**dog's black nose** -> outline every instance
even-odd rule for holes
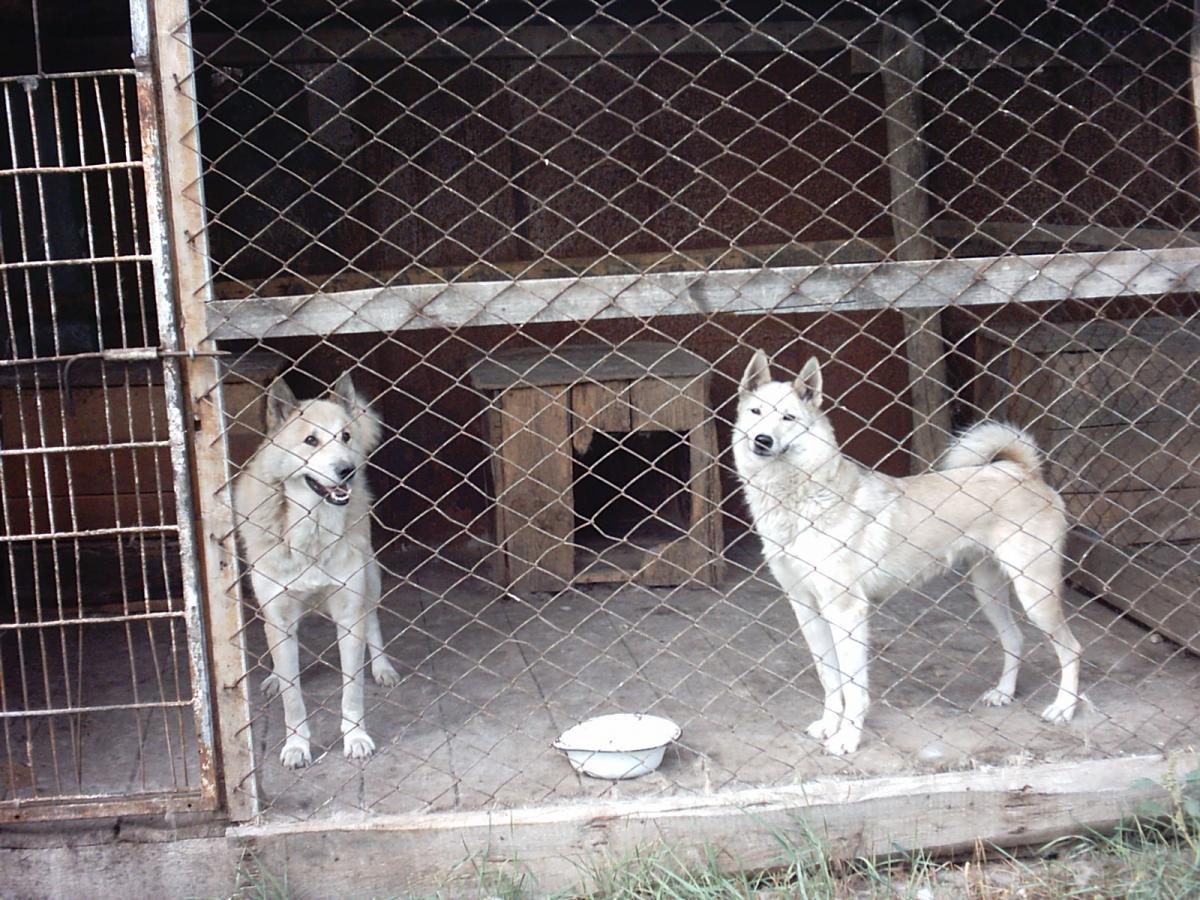
[[[344,464],[337,467],[335,471],[339,479],[343,482],[349,481],[355,475],[357,467],[349,464]]]
[[[754,444],[756,448],[761,451],[769,451],[773,448],[774,442],[771,436],[764,434],[759,434],[754,437]]]

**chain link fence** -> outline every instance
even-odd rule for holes
[[[251,750],[244,776],[267,815],[301,819],[343,811],[469,810],[575,798],[711,791],[846,773],[868,776],[1122,755],[1190,745],[1196,739],[1196,448],[1196,127],[1189,66],[1193,11],[1183,4],[883,6],[848,3],[792,7],[613,5],[555,10],[519,3],[468,9],[456,4],[249,7],[205,1],[190,11],[209,274],[192,301],[203,306],[203,338],[262,371],[263,396],[277,377],[300,399],[325,397],[345,375],[383,425],[364,472],[374,503],[325,527],[368,529],[381,571],[380,639],[397,675],[361,679],[368,653],[351,654],[376,752],[367,762],[343,758],[345,669],[338,636],[357,631],[339,607],[367,564],[294,558],[296,583],[329,575],[342,591],[296,629],[250,595],[305,590],[266,570],[290,532],[327,513],[328,496],[294,481],[280,454],[298,459],[296,416],[324,442],[339,435],[325,408],[284,406],[277,420],[261,397],[225,413],[260,432],[229,450],[249,508],[229,512],[243,532],[244,646]],[[1039,441],[1072,525],[1064,613],[1083,650],[1077,714],[1069,726],[1040,719],[1059,682],[1054,646],[1033,628],[1012,705],[979,705],[1004,661],[993,630],[958,571],[875,601],[869,642],[872,700],[859,749],[838,757],[805,733],[825,699],[796,616],[766,565],[730,456],[741,374],[760,347],[789,381],[810,356],[822,361],[829,418],[846,455],[891,479],[925,471],[958,429],[989,415],[1024,425]],[[683,730],[654,774],[621,782],[579,776],[550,742],[572,725],[612,712],[663,715]],[[268,702],[256,689],[272,668],[286,702]],[[301,730],[310,733],[312,764],[290,752]],[[278,674],[296,637],[298,680]]]
[[[524,806],[568,800],[710,793],[838,775],[869,777],[1141,755],[1196,745],[1200,615],[1196,594],[1198,189],[1192,7],[1183,3],[621,4],[590,5],[159,2],[157,60],[184,349],[202,353],[189,366],[198,511],[210,545],[203,561],[224,788],[232,817],[280,820]],[[1063,548],[1065,623],[1083,648],[1074,719],[1054,725],[1039,716],[1059,688],[1058,645],[1019,615],[1026,651],[1013,703],[978,702],[1008,666],[964,565],[873,601],[870,628],[833,636],[869,658],[871,705],[853,751],[805,733],[828,704],[807,631],[770,568],[729,448],[750,429],[742,373],[760,348],[788,383],[815,357],[836,446],[878,485],[927,471],[959,431],[989,416],[1022,425],[1039,443],[1071,529]],[[587,778],[550,744],[573,725],[605,713],[653,713],[681,727],[658,769],[637,779]],[[881,512],[830,492],[841,518],[812,539],[844,541],[810,574],[852,592],[882,571],[844,520]],[[984,506],[994,526],[1032,532],[1007,491]],[[938,523],[956,522],[970,492],[924,506]],[[791,523],[809,508],[776,495]],[[793,487],[813,473],[787,459]]]

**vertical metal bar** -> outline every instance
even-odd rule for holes
[[[193,682],[192,703],[195,711],[202,797],[215,805],[219,798],[207,644],[202,610],[201,573],[196,541],[189,459],[189,433],[185,423],[185,401],[178,358],[170,355],[163,360],[164,387],[173,470],[184,607],[188,639],[190,668]],[[149,0],[130,0],[130,15],[150,243],[160,343],[165,351],[178,351],[181,346],[174,305],[175,285],[171,262],[162,152],[154,72],[151,61]]]
[[[81,716],[70,716],[66,720],[72,755],[74,781],[78,790],[83,791],[83,764]],[[76,705],[75,700],[82,696],[81,690],[72,692],[70,654],[66,638],[66,629],[59,626],[58,631],[63,677],[62,681],[68,706]],[[52,120],[55,133],[55,148],[58,154],[58,165],[66,165],[64,149],[59,83],[51,82],[49,86],[52,100]],[[58,538],[51,541],[57,619],[63,619],[64,598]],[[73,471],[69,457],[64,456],[62,463],[65,476],[69,511],[72,523],[79,522]],[[79,560],[80,541],[74,538],[70,544],[74,551],[74,559]],[[68,443],[66,418],[64,415],[61,427],[64,446]],[[48,475],[51,461],[43,457],[43,466]],[[77,654],[83,649],[82,631],[77,644]],[[94,302],[98,311],[100,294],[96,288]],[[79,106],[76,102],[75,115],[77,120],[81,120]],[[78,79],[72,79],[73,83],[78,94]],[[89,223],[88,234],[90,239],[92,231]],[[85,221],[92,223],[91,217],[85,217]],[[94,252],[89,252],[89,257],[95,257]],[[94,273],[95,267],[93,263],[90,267]],[[81,180],[86,184],[86,179],[81,176]]]
[[[35,81],[25,85],[25,104],[28,117],[32,165],[35,170],[43,169],[42,138],[38,125],[35,93],[43,86]],[[36,211],[41,231],[41,258],[47,261],[54,259],[50,236],[50,220],[48,216],[44,175],[39,171],[33,176]],[[45,491],[48,532],[63,530],[53,498],[52,474],[49,462],[43,455],[40,468]],[[54,273],[46,271],[46,286],[55,355],[64,352],[59,339],[62,332],[58,318],[58,301]],[[35,634],[41,670],[42,690],[49,706],[52,697],[45,629],[36,627]],[[63,792],[58,736],[59,722],[49,718],[46,723],[56,791]],[[50,429],[44,401],[45,394],[35,374],[35,396],[38,419],[38,446],[46,446],[50,438]],[[38,586],[35,606],[35,621],[42,621],[44,605]],[[50,542],[51,558],[49,564],[52,570],[57,568],[57,540]],[[67,444],[66,417],[61,415],[59,427],[61,441]],[[31,293],[29,299],[31,323],[34,318]],[[72,515],[71,528],[77,527],[77,523]]]
[[[109,401],[118,390],[110,383],[108,370],[101,366],[100,375],[107,428],[106,438],[110,445],[117,445],[120,433],[132,438],[135,432],[134,413],[134,393],[131,388],[128,370],[124,374],[123,385],[125,421],[118,423],[119,430],[114,432],[112,425],[113,412]],[[103,162],[110,165],[113,161],[109,133],[109,121],[105,114],[100,84],[95,78],[92,84]],[[124,627],[126,653],[129,666],[131,691],[135,706],[140,706],[139,669],[132,622],[126,621]],[[132,715],[138,737],[138,770],[142,787],[146,787],[146,764],[144,750],[146,746],[146,729],[141,712],[135,708]],[[113,251],[116,255],[118,229],[112,170],[105,169],[108,220],[114,242]],[[124,552],[117,553],[123,611],[130,614],[130,579]],[[120,346],[127,347],[129,343],[125,322],[126,302],[120,277],[116,281],[116,294],[120,316]],[[135,504],[136,525],[142,527],[146,525],[141,509],[141,486],[138,470],[132,466],[133,494],[139,500]],[[121,525],[119,503],[120,489],[115,465],[112,480],[114,519]],[[158,659],[152,659],[151,669],[157,673],[160,667]],[[127,124],[123,116],[119,125],[123,133]]]
[[[198,533],[190,531],[194,592],[202,583],[207,600],[213,687],[221,755],[221,774],[227,813],[237,821],[258,816],[260,806],[244,638],[246,624],[236,576],[224,544],[232,530],[232,505],[220,368],[217,358],[201,357],[190,360],[187,368],[192,418],[188,432],[194,452],[197,508],[179,509],[180,523],[204,522]],[[144,142],[153,133],[156,183],[148,201],[155,210],[157,252],[175,251],[172,290],[178,296],[180,319],[177,325],[186,350],[216,349],[208,336],[205,301],[211,289],[204,206],[194,66],[188,0],[130,0],[139,73],[138,88],[143,121],[153,118],[153,131],[143,130]],[[160,86],[161,128],[154,113],[154,84]]]

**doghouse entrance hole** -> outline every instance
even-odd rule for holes
[[[585,453],[574,455],[573,466],[576,562],[576,572],[583,572],[589,565],[597,575],[596,564],[612,569],[614,578],[635,570],[645,563],[646,554],[683,537],[687,533],[690,457],[686,434],[667,432],[596,433]]]

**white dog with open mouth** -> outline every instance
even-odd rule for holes
[[[395,686],[400,678],[384,653],[378,613],[382,576],[372,548],[370,517],[372,499],[363,470],[367,455],[378,444],[382,425],[358,395],[348,374],[340,377],[329,397],[299,402],[281,378],[272,383],[267,400],[267,436],[235,480],[234,499],[241,556],[262,616],[273,663],[271,675],[264,681],[264,691],[281,696],[287,732],[280,756],[283,766],[296,769],[311,762],[310,729],[300,686],[298,623],[306,612],[321,609],[336,623],[342,682],[341,728],[346,757],[365,758],[376,748],[364,725],[363,650],[368,647],[373,677],[382,685]]]
[[[868,613],[871,600],[922,581],[957,560],[972,562],[971,583],[983,612],[998,632],[1005,658],[1000,681],[981,700],[997,706],[1013,699],[1023,642],[1009,605],[1010,587],[1032,622],[1051,639],[1061,668],[1058,693],[1042,716],[1052,722],[1069,722],[1077,704],[1081,648],[1065,619],[1061,599],[1061,551],[1067,528],[1062,499],[1040,476],[1041,456],[1031,437],[1011,425],[986,421],[973,426],[953,442],[933,472],[897,479],[864,468],[840,453],[830,422],[822,411],[822,378],[816,359],[809,359],[794,382],[771,381],[767,356],[759,349],[748,366],[741,382],[733,441],[735,463],[770,570],[786,592],[811,651],[825,697],[824,714],[807,729],[833,755],[847,754],[858,748],[868,706]]]

